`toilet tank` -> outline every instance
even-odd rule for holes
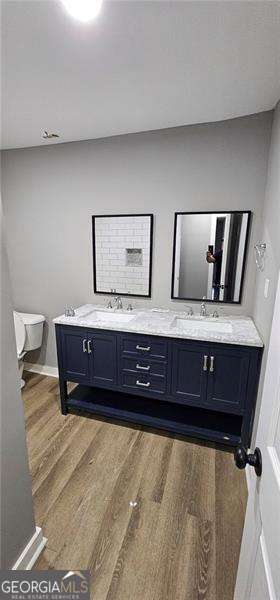
[[[27,351],[36,349],[40,347],[42,343],[43,329],[43,324],[46,318],[42,315],[25,313],[18,313],[21,317],[24,323],[26,331],[26,337],[25,341],[24,350]]]

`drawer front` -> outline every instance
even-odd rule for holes
[[[166,376],[166,366],[165,362],[162,362],[153,360],[145,359],[141,357],[129,358],[125,356],[122,359],[122,370],[138,373],[140,375],[154,375],[164,377]]]
[[[121,340],[121,350],[124,355],[136,356],[138,357],[147,358],[151,357],[152,358],[164,360],[167,358],[167,342],[146,337],[142,337],[134,335],[130,337],[123,336]]]
[[[131,389],[147,393],[153,393],[164,394],[166,390],[166,382],[165,378],[149,376],[136,373],[132,373],[122,372],[122,387]]]

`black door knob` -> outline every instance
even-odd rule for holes
[[[244,446],[239,446],[235,451],[234,458],[236,466],[240,469],[244,469],[248,463],[251,467],[254,467],[256,475],[260,477],[262,473],[262,457],[260,449],[256,448],[253,454],[248,454]]]

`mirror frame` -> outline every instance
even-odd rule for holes
[[[93,281],[94,293],[97,294],[115,296],[128,297],[151,298],[152,274],[153,243],[154,215],[150,213],[124,214],[121,213],[117,214],[104,214],[92,215],[92,236],[93,258]],[[150,234],[149,239],[150,243],[149,260],[149,277],[148,294],[140,294],[124,293],[101,291],[97,290],[96,281],[96,256],[95,233],[95,220],[99,218],[109,218],[112,217],[150,217]]]
[[[236,305],[241,304],[243,295],[243,289],[248,253],[248,244],[251,230],[252,212],[251,210],[234,210],[232,211],[219,209],[214,211],[179,211],[174,213],[173,247],[172,258],[172,268],[171,291],[171,300],[177,300],[198,302],[203,300],[203,298],[179,297],[173,294],[174,287],[175,263],[176,247],[177,217],[180,215],[219,214],[248,214],[248,219],[245,243],[244,248],[244,253],[240,285],[239,299],[238,301],[226,300],[219,300],[205,299],[205,302],[216,304],[231,304]]]

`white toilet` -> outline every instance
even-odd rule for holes
[[[43,315],[24,313],[14,311],[13,316],[14,314],[15,335],[16,339],[17,352],[19,364],[19,370],[21,381],[21,388],[24,388],[25,382],[22,378],[24,363],[23,358],[27,351],[36,349],[40,347],[42,343],[43,325],[45,318]]]

